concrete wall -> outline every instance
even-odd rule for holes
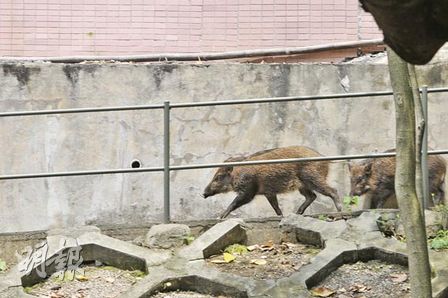
[[[381,90],[390,89],[387,65],[347,64],[343,65],[295,64],[113,64],[106,63],[69,65],[41,63],[0,64],[0,111],[52,109],[161,103],[165,100],[184,102],[296,95],[308,95]],[[303,145],[313,147],[325,155],[365,153],[384,150],[394,146],[394,106],[392,98],[360,98],[350,99],[184,109],[172,110],[172,150],[171,161],[173,165],[218,162],[234,154],[249,153],[278,146]],[[0,174],[47,172],[78,170],[126,168],[134,158],[140,159],[144,166],[162,166],[162,111],[134,111],[90,114],[59,115],[10,118],[0,118]],[[106,225],[142,225],[161,219],[163,212],[162,173],[143,173],[114,175],[25,180],[0,181],[0,232],[26,231],[85,224]],[[199,196],[213,174],[213,169],[173,172],[171,177],[172,215],[174,220],[213,218],[222,212],[233,198],[234,194],[220,195],[205,200]],[[430,146],[439,149],[448,149],[448,139],[446,129],[448,107],[442,95],[430,95]],[[448,66],[443,63],[420,68],[421,82],[435,87],[446,85]],[[264,198],[260,197],[235,212],[234,216],[253,217],[267,217],[275,214]],[[345,163],[336,163],[333,170],[332,181],[337,187],[341,196],[348,193],[347,167]],[[280,202],[285,214],[294,212],[303,199],[299,194],[280,195]],[[313,212],[335,210],[330,199],[320,196],[308,211]]]

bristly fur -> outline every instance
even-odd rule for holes
[[[365,201],[368,203],[363,208],[381,208],[388,207],[397,208],[398,204],[395,195],[394,185],[395,175],[395,157],[387,157],[389,158],[368,159],[358,163],[353,163],[350,165],[351,187],[351,196],[358,195],[366,195]],[[433,199],[428,207],[432,207],[435,204],[440,204],[444,203],[444,183],[446,171],[446,162],[444,158],[431,154],[428,158],[429,180],[429,188],[430,194]],[[395,151],[393,148],[384,152],[391,152]]]
[[[306,200],[300,207],[297,212],[302,214],[309,205],[315,200],[317,192],[332,198],[337,209],[341,211],[341,205],[339,197],[336,190],[328,185],[326,181],[329,169],[329,162],[325,161],[320,161],[316,162],[305,162],[274,164],[257,165],[219,168],[211,181],[204,191],[204,197],[208,197],[220,193],[231,191],[235,191],[238,195],[221,217],[226,217],[230,212],[251,201],[257,194],[264,194],[277,214],[281,216],[282,212],[278,206],[277,194],[299,190],[301,194],[305,196]],[[239,161],[269,160],[295,158],[315,157],[322,156],[314,150],[303,146],[289,146],[291,147],[276,148],[257,152],[248,156],[242,157],[229,158],[224,162]]]

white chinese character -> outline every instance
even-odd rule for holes
[[[26,256],[18,265],[19,272],[23,272],[27,275],[29,275],[35,266],[40,264],[40,266],[36,267],[36,271],[38,275],[42,278],[46,278],[45,267],[45,262],[47,255],[48,250],[48,246],[47,242],[43,242],[38,244],[33,248],[29,247],[26,248]]]

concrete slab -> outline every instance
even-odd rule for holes
[[[31,286],[43,280],[52,274],[64,268],[70,257],[77,258],[74,264],[79,265],[84,262],[97,261],[125,270],[140,270],[147,273],[147,266],[152,266],[159,265],[171,258],[172,254],[168,251],[156,251],[143,248],[124,241],[118,240],[101,234],[98,229],[92,228],[88,228],[86,233],[79,232],[71,234],[65,230],[61,235],[54,231],[47,237],[46,246],[46,258],[45,265],[41,262],[31,264],[32,268],[28,274],[21,274],[21,285],[26,286]],[[77,236],[75,239],[71,235]],[[65,235],[70,234],[70,236]]]
[[[247,293],[249,297],[255,297],[261,295],[267,291],[275,286],[276,282],[273,280],[257,280],[253,278],[242,276],[221,271],[216,268],[207,266],[205,260],[198,260],[189,262],[188,273],[203,277],[213,281],[222,283],[228,286],[238,289]]]
[[[155,289],[159,285],[168,279],[173,278],[180,276],[179,274],[173,271],[167,269],[163,267],[153,267],[152,270],[149,270],[149,274],[141,280],[136,283],[132,288],[121,295],[122,298],[148,297],[147,293],[149,293]]]
[[[431,250],[429,254],[432,270],[434,272],[435,276],[432,282],[434,297],[441,298],[448,297],[448,251],[440,251],[436,252]]]
[[[180,250],[179,255],[189,260],[195,260],[205,258],[218,253],[223,250],[227,246],[236,243],[246,243],[247,237],[243,227],[244,221],[240,219],[229,219],[214,226],[201,235],[188,246]]]
[[[135,245],[129,242],[122,241],[102,234],[94,233],[87,233],[82,235],[78,238],[79,244],[83,246],[83,252],[88,260],[98,260],[107,264],[107,263],[114,262],[113,256],[109,257],[107,253],[114,252],[119,252],[124,255],[145,261],[147,266],[156,266],[165,262],[172,257],[172,253],[170,251],[162,250],[152,250]]]

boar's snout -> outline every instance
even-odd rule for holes
[[[202,195],[202,196],[204,199],[214,195],[217,194],[213,192],[209,186],[207,186],[204,191]]]
[[[365,194],[366,193],[370,190],[370,186],[369,185],[365,185],[362,187],[361,185],[357,185],[357,186],[353,188],[350,192],[350,197],[356,196],[360,196]]]

